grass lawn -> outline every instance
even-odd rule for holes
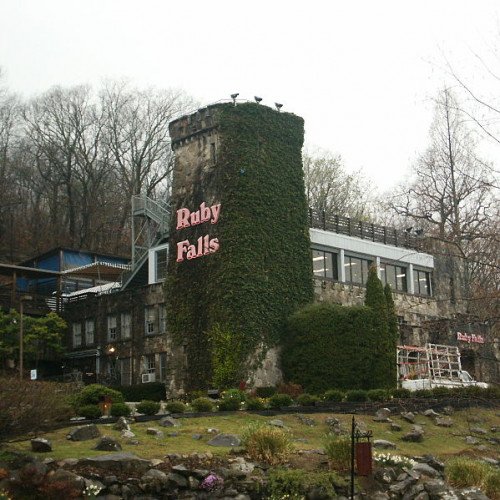
[[[307,440],[293,443],[296,450],[302,450],[322,448],[323,437],[329,431],[324,419],[329,416],[334,416],[340,420],[344,429],[350,433],[351,415],[335,415],[328,413],[306,415],[317,423],[312,428],[300,422],[295,414],[289,414],[273,417],[266,417],[240,412],[236,414],[214,417],[192,418],[180,418],[181,426],[164,428],[159,426],[157,421],[130,424],[140,445],[126,445],[126,439],[122,439],[119,431],[112,430],[112,424],[100,425],[101,434],[117,438],[121,443],[124,451],[133,453],[144,458],[162,458],[169,453],[187,454],[196,452],[201,453],[211,452],[215,455],[226,455],[229,449],[209,446],[207,442],[214,436],[208,433],[208,428],[215,428],[224,433],[240,434],[247,425],[256,422],[265,423],[273,419],[281,419],[290,431],[292,439]],[[400,437],[413,426],[398,416],[392,416],[393,421],[403,426],[401,432],[390,431],[390,424],[373,422],[373,417],[368,415],[356,415],[356,420],[364,422],[367,428],[373,431],[374,439],[384,439],[394,442],[398,447],[390,453],[412,456],[430,454],[445,459],[451,455],[466,454],[499,458],[499,447],[487,442],[486,438],[495,436],[490,430],[493,426],[500,427],[500,415],[498,411],[478,408],[456,412],[452,417],[454,424],[451,428],[438,427],[434,424],[434,420],[418,414],[415,423],[423,426],[425,431],[423,443],[409,443],[401,441]],[[92,450],[96,440],[73,442],[66,439],[69,427],[42,435],[52,442],[54,452],[42,454],[56,459],[88,457],[108,453]],[[470,433],[470,427],[480,427],[488,431],[487,436],[475,435],[487,449],[478,452],[477,446],[466,445],[464,438]],[[5,443],[4,450],[30,451],[30,441],[23,441]],[[164,432],[164,437],[160,439],[146,433],[147,427],[156,427]],[[481,423],[469,423],[468,418],[472,416],[481,419]],[[193,434],[202,434],[202,440],[193,440]],[[177,437],[169,437],[168,433],[178,433]]]

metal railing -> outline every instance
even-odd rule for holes
[[[309,227],[320,229],[358,238],[395,246],[420,250],[421,246],[421,240],[409,232],[358,220],[338,215],[331,215],[327,214],[323,211],[309,209]]]

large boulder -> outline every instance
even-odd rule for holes
[[[50,484],[51,483],[64,483],[74,489],[78,491],[82,491],[85,487],[85,483],[84,479],[80,476],[70,471],[63,469],[57,469],[48,473],[46,477],[46,482]]]
[[[151,461],[143,459],[131,453],[125,452],[119,452],[93,457],[91,457],[80,460],[81,465],[87,465],[109,471],[108,475],[112,472],[146,472],[151,466]]]
[[[33,452],[51,452],[52,450],[52,445],[50,441],[46,439],[42,438],[36,438],[31,440],[31,447]]]
[[[222,433],[217,435],[209,441],[208,440],[208,445],[219,447],[236,447],[241,446],[241,439],[236,435],[230,434],[226,434]]]
[[[121,445],[118,441],[111,437],[107,436],[102,436],[99,440],[94,448],[95,450],[106,451],[121,451],[122,449]]]
[[[453,426],[453,420],[449,417],[445,417],[439,418],[441,417],[436,417],[435,420],[435,424],[438,426],[445,427],[449,427]]]
[[[387,440],[377,439],[379,440],[374,440],[373,445],[374,448],[387,449],[394,449],[396,448],[396,444],[391,442]]]
[[[391,413],[391,410],[387,408],[381,408],[379,409],[378,409],[373,420],[373,421],[380,422],[391,422],[390,418],[389,417]]]
[[[67,438],[68,440],[77,441],[82,441],[94,439],[100,437],[101,435],[99,430],[95,424],[87,424],[89,425],[80,426],[73,429],[68,433]]]
[[[414,413],[410,412],[402,412],[401,415],[402,418],[408,422],[413,423],[415,423],[415,417]]]
[[[119,418],[115,424],[113,424],[113,429],[121,431],[126,430],[130,430],[130,421],[125,418],[124,416],[120,417]]]
[[[165,427],[177,427],[181,425],[181,423],[175,418],[168,416],[166,416],[159,420],[159,425]]]

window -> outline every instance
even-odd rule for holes
[[[117,320],[116,316],[112,315],[107,317],[107,321],[108,329],[107,328],[108,334],[108,341],[115,341],[117,338]]]
[[[121,313],[121,338],[123,339],[127,339],[131,337],[131,314],[129,313]]]
[[[430,277],[430,273],[426,271],[414,269],[413,273],[414,291],[415,294],[422,295],[430,296],[431,294]]]
[[[87,319],[85,323],[85,341],[86,345],[90,345],[94,343],[94,341],[95,323],[93,319]]]
[[[402,291],[407,292],[407,272],[405,267],[393,265],[386,263],[380,263],[380,278],[383,284],[389,284],[392,290]]]
[[[145,310],[145,335],[154,335],[156,332],[156,311],[155,307],[150,306],[152,307],[146,307]]]
[[[154,374],[155,372],[155,355],[153,354],[148,354],[150,355],[145,355],[143,359],[143,373],[147,373]]]
[[[162,303],[159,307],[159,333],[166,333],[166,306]]]
[[[159,354],[159,373],[161,383],[166,381],[167,359],[167,352],[163,352]]]
[[[165,281],[167,271],[168,251],[168,246],[167,248],[159,250],[155,252],[155,282]]]
[[[81,346],[82,342],[82,325],[79,323],[73,323],[72,325],[73,343],[73,347],[77,347]]]
[[[331,279],[338,280],[337,254],[313,249],[312,251],[313,269],[314,277],[325,279]]]
[[[346,255],[344,259],[344,263],[346,280],[348,282],[356,284],[366,284],[368,276],[368,270],[372,262],[368,260]]]
[[[126,386],[131,385],[131,359],[129,358],[122,358],[119,360],[120,366],[120,382],[122,386]]]

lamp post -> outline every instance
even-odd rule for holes
[[[20,297],[20,320],[19,343],[19,378],[21,382],[23,379],[23,346],[24,342],[23,319],[23,305],[24,301],[31,301],[32,297],[28,295],[24,295]]]

